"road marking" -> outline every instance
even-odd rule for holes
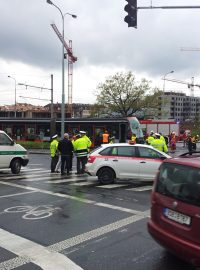
[[[32,262],[40,266],[45,270],[56,270],[54,269],[64,270],[68,269],[73,270],[81,270],[81,268],[73,262],[63,255],[57,253],[80,244],[87,241],[92,240],[99,237],[111,232],[118,230],[126,226],[134,223],[142,219],[149,217],[150,210],[142,212],[138,212],[136,215],[126,218],[120,220],[90,231],[70,238],[51,245],[46,248],[29,240],[23,238],[0,229],[0,239],[2,239],[0,246],[16,254],[21,257],[16,258],[0,263],[0,269],[10,270],[26,264]],[[60,255],[62,260],[60,263],[60,256]],[[56,266],[53,264],[56,263]]]
[[[127,189],[125,190],[134,191],[140,192],[145,191],[152,190],[152,186],[143,186],[145,187],[140,187]]]
[[[83,182],[79,182],[81,183],[72,183],[68,185],[77,186],[94,186],[95,183]]]
[[[141,212],[136,215],[126,218],[120,220],[110,224],[101,227],[71,238],[62,241],[52,245],[47,248],[51,251],[60,252],[68,248],[70,248],[82,243],[104,235],[108,233],[112,232],[143,219],[148,217],[148,212],[144,211],[146,212]]]
[[[115,188],[128,186],[128,184],[112,184],[108,185],[101,185],[97,186],[100,188],[111,189],[113,188],[114,189]]]
[[[5,195],[0,196],[0,198],[5,198],[15,196],[24,195],[34,193],[37,191],[28,191],[30,192],[25,192],[17,193],[13,194]]]
[[[66,256],[49,249],[41,245],[29,240],[19,236],[15,235],[4,230],[0,228],[0,237],[1,241],[0,243],[1,247],[19,256],[20,256],[21,262],[18,260],[18,266],[24,265],[29,262],[33,263],[45,270],[56,270],[54,269],[64,270],[68,269],[73,270],[84,270],[68,258]],[[16,267],[14,259],[1,263],[0,264],[0,269],[13,269]],[[12,261],[13,265],[10,264]]]
[[[54,196],[65,198],[78,201],[81,202],[89,204],[92,204],[96,206],[104,207],[117,210],[120,211],[126,212],[134,214],[136,214],[139,212],[135,210],[122,207],[120,207],[113,205],[109,204],[105,204],[90,200],[79,197],[69,195],[60,193],[55,193],[51,191],[41,189],[37,188],[20,185],[12,183],[0,181],[0,184],[16,187],[23,189],[31,190],[34,191]]]
[[[86,181],[84,180],[76,179],[72,178],[74,179],[67,179],[53,180],[45,181],[45,183],[57,184],[58,183],[67,183],[79,181]]]

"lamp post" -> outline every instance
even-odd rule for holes
[[[64,43],[63,41],[62,44],[62,96],[61,113],[61,136],[63,136],[64,135],[65,123],[64,124],[65,118],[65,67],[64,58],[65,60],[64,53]],[[77,16],[73,14],[69,13],[63,13],[60,8],[56,5],[50,0],[47,0],[47,3],[52,5],[58,9],[61,15],[62,19],[62,37],[64,42],[64,22],[65,15],[69,15],[73,18],[77,18]]]
[[[169,72],[164,75],[163,78],[164,82],[163,80],[163,92],[165,92],[165,80],[166,76],[172,73],[174,73],[173,69],[172,71]]]
[[[15,82],[15,119],[16,117],[16,110],[17,112],[16,103],[16,79],[14,77],[10,76],[7,76],[10,78],[14,80]]]

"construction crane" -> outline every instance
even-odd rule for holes
[[[74,64],[77,60],[77,56],[76,58],[73,54],[72,47],[72,40],[69,40],[69,45],[67,44],[62,35],[59,31],[55,24],[51,24],[52,27],[55,32],[63,45],[64,45],[65,48],[67,53],[65,55],[65,60],[67,57],[68,61],[68,106],[67,111],[68,115],[72,116],[72,102],[73,84],[73,62]]]
[[[200,48],[186,47],[181,47],[180,50],[183,51],[200,51]]]
[[[191,92],[191,97],[195,96],[194,95],[194,87],[199,87],[200,89],[200,85],[198,84],[194,84],[194,77],[192,77],[192,79],[191,83],[186,82],[179,80],[173,79],[165,78],[165,80],[181,84],[185,84],[189,87],[187,88],[190,88]]]

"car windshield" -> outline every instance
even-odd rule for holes
[[[156,186],[156,192],[163,194],[163,195],[171,197],[182,201],[187,203],[196,205],[200,206],[200,168],[196,168],[188,166],[185,166],[174,164],[163,163],[160,168],[160,170]]]

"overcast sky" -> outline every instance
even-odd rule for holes
[[[174,69],[174,74],[170,74],[165,77],[190,82],[193,76],[195,84],[200,84],[200,13],[200,9],[139,9],[138,14],[138,28],[129,28],[124,21],[126,14],[123,7],[128,3],[124,0],[52,0],[65,13],[69,12],[78,15],[76,20],[66,14],[65,19],[65,41],[73,40],[73,54],[78,57],[78,61],[74,64],[73,81],[73,103],[91,103],[95,102],[94,92],[98,84],[105,81],[105,78],[119,71],[131,71],[135,74],[137,79],[146,78],[152,81],[152,86],[163,88],[163,76]],[[43,105],[49,102],[36,99],[50,99],[50,91],[31,88],[18,85],[20,83],[36,86],[50,88],[51,84],[50,75],[54,75],[54,102],[61,102],[62,84],[62,44],[51,27],[50,23],[55,23],[58,29],[62,32],[62,22],[61,15],[55,7],[46,3],[46,0],[0,0],[0,97],[0,105],[9,104],[14,104],[15,80],[17,91],[17,102],[23,102]],[[152,6],[179,6],[187,5],[200,6],[200,0],[138,0],[138,7],[150,6],[152,1]],[[165,90],[178,90],[189,94],[187,85],[165,82]],[[65,97],[66,103],[68,98],[67,87],[67,60],[65,66]],[[195,51],[181,51],[182,47],[199,49]],[[200,96],[200,88],[196,87],[194,92],[196,96]],[[10,76],[15,79],[8,78]],[[31,99],[26,97],[36,98]]]

